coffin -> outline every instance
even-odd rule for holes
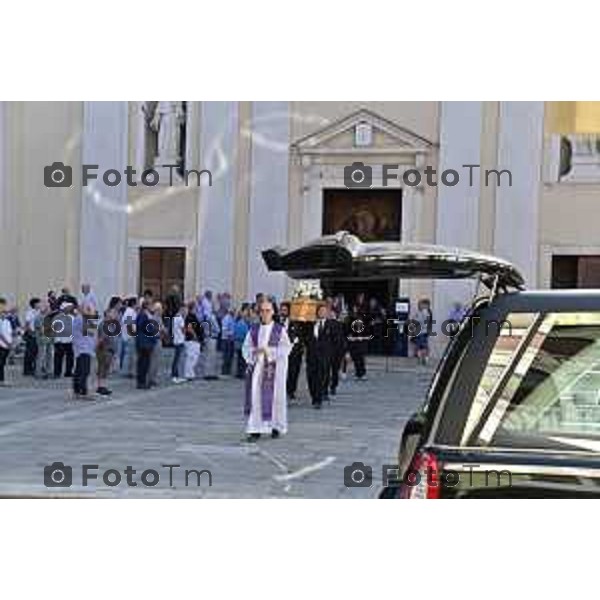
[[[320,304],[319,300],[315,300],[306,298],[299,298],[291,301],[290,306],[290,316],[291,320],[306,322],[314,322],[316,319],[316,315],[317,309]]]

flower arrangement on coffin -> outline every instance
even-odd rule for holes
[[[318,280],[302,280],[297,283],[294,289],[292,296],[290,316],[292,320],[308,322],[315,321],[317,309],[323,298],[323,293]]]
[[[296,285],[292,295],[292,299],[302,299],[323,300],[323,293],[318,280],[301,280]]]

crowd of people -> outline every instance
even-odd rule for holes
[[[247,366],[242,351],[244,341],[252,324],[260,322],[259,305],[267,296],[257,293],[254,302],[242,303],[235,311],[229,293],[215,295],[210,290],[185,303],[177,287],[173,287],[162,303],[148,290],[140,297],[112,297],[102,312],[90,284],[83,284],[78,298],[65,286],[59,294],[49,291],[45,298],[32,297],[23,315],[0,298],[0,382],[4,382],[5,366],[11,354],[20,349],[23,354],[23,376],[43,379],[66,377],[73,378],[73,390],[78,397],[88,396],[88,383],[94,356],[96,368],[96,394],[110,396],[109,378],[118,375],[135,379],[138,388],[145,389],[158,385],[161,365],[161,355],[165,347],[173,346],[169,377],[176,384],[202,377],[207,380],[218,379],[220,375],[244,378]],[[291,322],[289,318],[290,304],[278,304],[271,297],[276,319],[292,330],[295,348],[292,354],[288,389],[291,400],[295,398],[298,378],[304,354],[309,371],[328,375],[328,390],[335,394],[338,378],[337,374],[347,351],[355,362],[357,379],[364,379],[366,372],[364,365],[365,341],[358,334],[346,341],[340,319],[343,317],[338,299],[329,299],[323,305],[321,317],[328,325],[312,352],[305,323]],[[316,401],[327,396],[324,384],[311,386],[311,394]],[[326,367],[323,356],[331,357]]]
[[[377,334],[377,326],[385,324],[385,314],[373,299],[367,301],[361,293],[347,306],[343,295],[327,298],[319,305],[315,320],[308,322],[294,321],[290,314],[291,305],[257,293],[253,302],[245,302],[234,308],[230,294],[207,291],[186,302],[175,285],[161,303],[149,289],[140,297],[112,297],[102,312],[90,284],[83,284],[78,298],[65,286],[59,294],[49,290],[45,298],[32,297],[21,320],[18,311],[0,297],[0,383],[4,382],[5,364],[16,347],[23,347],[23,376],[42,378],[72,377],[74,394],[81,399],[89,395],[88,382],[95,362],[96,395],[107,396],[111,394],[109,379],[119,375],[136,380],[138,389],[147,389],[158,385],[165,373],[161,373],[164,348],[173,347],[168,376],[176,384],[200,378],[211,380],[224,376],[245,377],[248,367],[243,348],[251,326],[260,322],[260,305],[267,299],[273,307],[274,321],[283,325],[292,344],[287,372],[286,391],[289,401],[296,401],[299,374],[304,360],[312,405],[318,408],[336,393],[340,379],[347,376],[348,364],[353,363],[355,380],[366,381],[366,356],[385,336]],[[415,354],[421,362],[426,362],[428,354],[426,323],[432,317],[429,300],[421,300],[414,318],[424,323],[421,333],[412,340]],[[368,320],[371,327],[355,327]]]

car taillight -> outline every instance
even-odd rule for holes
[[[439,464],[435,455],[427,452],[423,452],[416,455],[411,467],[406,473],[404,485],[406,489],[408,499],[439,499],[441,489]]]

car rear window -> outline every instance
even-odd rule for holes
[[[512,313],[504,322],[480,382],[463,431],[462,440],[463,445],[540,448],[600,452],[600,312],[580,313]]]

